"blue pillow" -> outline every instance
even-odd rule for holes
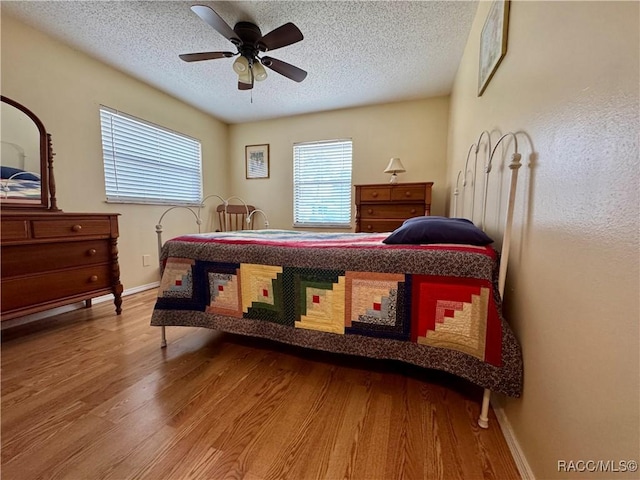
[[[425,216],[412,218],[404,222],[403,225],[390,234],[383,242],[387,244],[432,244],[436,243],[477,245],[482,246],[490,244],[494,241],[485,234],[482,230],[478,228],[469,220],[460,218],[452,218],[432,216]]]
[[[431,221],[434,219],[449,220],[454,220],[474,225],[471,220],[465,218],[457,217],[449,218],[451,217],[433,216],[418,216],[416,217],[412,217],[404,221],[403,224],[411,223],[417,221],[423,221],[426,219],[433,219],[426,221]]]
[[[25,172],[20,175],[16,177],[15,176],[16,180],[20,179],[21,180],[26,180],[39,181],[40,179],[35,175],[17,168],[6,166],[0,166],[0,179],[9,179],[14,175],[18,173]]]

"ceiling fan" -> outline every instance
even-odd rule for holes
[[[268,56],[259,57],[258,55],[268,51],[287,46],[303,40],[303,36],[300,30],[292,23],[287,23],[275,29],[263,36],[258,26],[252,23],[243,21],[236,23],[233,29],[210,7],[203,5],[193,5],[191,10],[219,33],[229,40],[237,49],[236,53],[225,51],[182,54],[178,57],[186,62],[192,62],[224,58],[230,58],[239,55],[233,64],[233,69],[238,75],[238,90],[252,90],[255,81],[263,81],[267,76],[264,66],[297,82],[301,82],[307,77],[307,72],[295,66]]]

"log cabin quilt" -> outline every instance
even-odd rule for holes
[[[482,387],[511,396],[520,396],[522,385],[522,360],[520,346],[502,314],[501,302],[497,290],[499,255],[492,247],[463,245],[387,245],[382,242],[388,233],[317,233],[276,230],[261,230],[187,235],[166,242],[161,253],[163,273],[151,322],[153,326],[195,326],[211,328],[237,334],[256,336],[305,347],[339,353],[402,361],[423,367],[442,370],[464,378]]]

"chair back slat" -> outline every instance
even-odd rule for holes
[[[228,204],[225,209],[225,204],[219,204],[216,208],[220,230],[224,232],[249,229],[253,229],[254,218],[252,217],[249,224],[246,223],[247,214],[255,210],[254,206],[250,205],[232,204]]]

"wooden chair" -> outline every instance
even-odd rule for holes
[[[216,211],[218,215],[218,222],[220,227],[220,231],[226,232],[230,231],[245,230],[253,229],[254,218],[252,217],[248,225],[246,221],[248,214],[255,210],[255,207],[251,205],[235,204],[227,204],[225,209],[224,203],[217,206]]]

